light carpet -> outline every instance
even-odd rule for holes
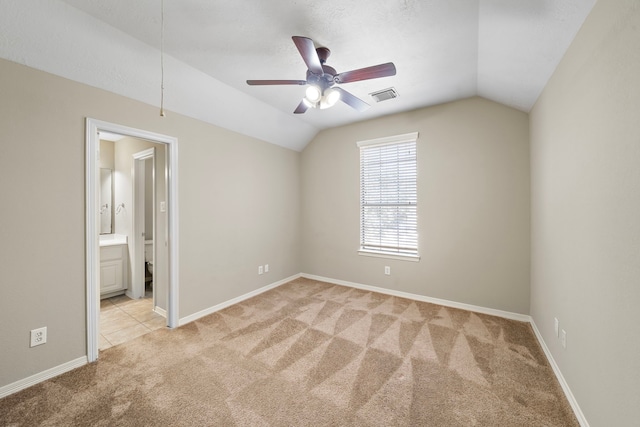
[[[579,426],[532,330],[526,323],[301,278],[173,330],[163,329],[101,352],[99,361],[67,373],[0,400],[0,426],[62,425],[175,426]]]

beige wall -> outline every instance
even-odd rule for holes
[[[527,114],[480,98],[466,100],[332,129],[321,132],[303,152],[301,165],[303,220],[303,272],[321,276],[519,313],[529,313],[529,155]],[[356,141],[418,131],[418,215],[420,263],[361,256],[357,254],[359,242],[359,153]],[[384,266],[391,266],[391,276],[384,276]]]
[[[86,355],[85,228],[85,118],[88,117],[176,137],[179,145],[179,265],[180,283],[179,316],[183,317],[298,273],[300,246],[299,153],[269,144],[169,112],[165,118],[160,118],[157,108],[0,59],[0,192],[3,204],[0,226],[0,387]],[[48,344],[29,349],[29,329],[48,326]],[[257,276],[257,265],[270,263],[270,273]]]
[[[85,355],[84,186],[84,117],[89,117],[177,137],[179,141],[180,318],[302,271],[307,273],[531,315],[591,426],[633,426],[640,417],[640,340],[638,336],[640,291],[640,126],[640,50],[638,46],[639,5],[636,0],[599,1],[528,118],[526,114],[476,98],[324,131],[300,154],[171,113],[161,119],[156,108],[0,59],[0,191],[3,207],[0,223],[0,387]],[[420,263],[358,256],[358,152],[355,141],[418,131]],[[29,349],[29,329],[48,325],[48,344]],[[568,334],[568,348],[563,349],[552,331],[555,316]],[[256,266],[269,262],[272,272],[257,277]],[[384,265],[392,266],[392,276],[383,275]]]
[[[595,6],[531,113],[532,201],[532,271],[531,314],[591,426],[637,426],[640,419],[640,223],[640,6],[637,0],[601,0]],[[567,331],[567,348],[563,349],[554,333],[553,317],[558,317],[561,327]]]

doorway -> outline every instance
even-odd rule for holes
[[[132,262],[132,283],[128,295],[133,299],[144,298],[147,286],[150,282],[153,296],[153,308],[157,307],[157,301],[153,285],[153,267],[161,267],[156,262],[155,249],[158,238],[155,231],[156,227],[155,215],[156,193],[155,168],[155,147],[150,148],[133,154],[133,222],[132,245],[133,251]],[[156,276],[159,269],[156,268]],[[161,213],[165,211],[161,208]]]
[[[177,244],[178,240],[177,217],[177,139],[168,136],[87,118],[86,123],[86,259],[87,281],[87,347],[88,359],[91,363],[98,358],[98,350],[100,302],[100,250],[98,234],[100,229],[99,176],[100,149],[99,132],[107,132],[134,138],[155,144],[166,154],[165,167],[150,168],[163,176],[166,187],[163,191],[166,197],[162,204],[165,217],[160,244],[153,239],[152,264],[160,247],[164,250],[166,285],[161,291],[153,292],[154,308],[158,299],[162,300],[166,311],[166,327],[178,327],[178,297]],[[133,228],[129,234],[131,238],[131,285],[127,291],[130,297],[139,298],[145,294],[145,273],[146,269],[144,251],[146,230],[144,228],[144,202],[139,205],[135,199],[144,198],[145,190],[139,183],[132,186],[133,198],[130,209],[126,211],[127,204],[116,202],[118,208],[127,215],[132,214]],[[155,158],[157,152],[153,149],[134,153],[132,173],[135,182],[136,173],[144,185],[145,161]],[[119,219],[116,213],[115,223]],[[150,233],[155,236],[155,230]]]

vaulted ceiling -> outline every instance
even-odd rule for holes
[[[596,0],[300,0],[280,1],[164,0],[165,108],[286,147],[301,151],[319,130],[386,115],[478,95],[526,112],[531,109]],[[153,104],[159,105],[161,28],[161,0],[58,0],[46,2],[4,0],[0,5],[0,57],[4,58]],[[309,37],[332,51],[327,63],[340,72],[392,61],[398,70],[395,76],[345,84],[341,86],[371,105],[366,112],[359,112],[342,103],[325,110],[310,109],[304,114],[292,114],[304,94],[305,86],[247,86],[246,79],[305,79],[306,66],[291,39],[292,35]],[[400,97],[377,103],[369,96],[370,92],[394,87]]]

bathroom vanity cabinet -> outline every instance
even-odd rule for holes
[[[100,294],[102,299],[124,293],[128,286],[127,273],[128,269],[127,256],[128,251],[127,244],[115,244],[117,245],[100,246]]]

